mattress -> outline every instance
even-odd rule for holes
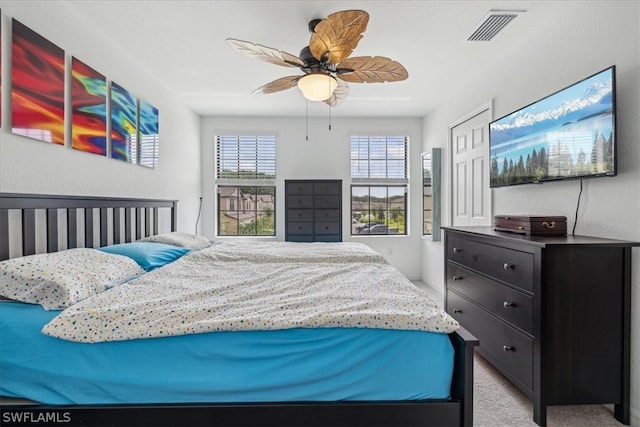
[[[453,365],[453,350],[447,335],[428,331],[367,328],[293,328],[284,330],[211,332],[167,337],[93,343],[78,343],[44,335],[40,330],[60,312],[46,311],[37,305],[3,301],[0,305],[1,348],[0,353],[0,395],[25,398],[47,404],[197,403],[241,402],[378,401],[442,399],[449,397]]]

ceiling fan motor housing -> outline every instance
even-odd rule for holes
[[[320,73],[331,74],[336,71],[336,64],[328,64],[321,61],[315,58],[311,53],[309,46],[305,46],[300,52],[299,57],[305,64],[301,67],[302,71],[308,74],[311,73]]]
[[[311,20],[308,24],[308,28],[310,33],[314,33],[315,32],[315,28],[319,22],[321,22],[322,19],[313,19],[315,20]]]

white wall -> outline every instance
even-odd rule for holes
[[[171,91],[161,86],[132,58],[124,56],[109,41],[109,37],[96,33],[61,3],[42,1],[2,2],[2,128],[0,132],[0,192],[10,192],[178,199],[178,228],[183,231],[194,231],[200,192],[200,117],[181,105]],[[72,149],[67,131],[65,147],[13,135],[10,128],[10,70],[11,58],[10,31],[12,17],[65,50],[66,56],[74,56],[159,109],[160,125],[160,167],[156,170]]]
[[[214,173],[215,134],[256,134],[263,133],[276,135],[277,176],[276,197],[276,240],[284,240],[285,235],[284,192],[284,179],[341,179],[343,184],[343,240],[364,242],[385,256],[390,262],[411,279],[419,279],[421,274],[420,255],[422,198],[420,185],[421,175],[420,157],[422,144],[422,134],[421,119],[332,119],[332,129],[328,131],[328,118],[309,118],[308,139],[305,118],[239,118],[205,117],[202,126],[202,159],[203,211],[202,234],[214,239],[216,233]],[[410,235],[402,236],[351,237],[348,227],[350,223],[350,135],[405,135],[409,137],[410,175],[409,219]]]
[[[530,39],[522,41],[523,49],[507,53],[487,51],[487,57],[492,61],[477,74],[473,86],[460,88],[459,93],[452,93],[451,100],[427,115],[424,121],[424,147],[442,147],[445,154],[443,173],[446,181],[450,176],[450,152],[447,139],[448,126],[478,107],[492,100],[494,118],[498,118],[609,66],[617,65],[617,131],[619,176],[585,180],[577,223],[576,234],[640,241],[640,103],[640,2],[581,2],[575,7],[590,8],[589,19],[566,22],[547,22],[546,25],[566,25],[568,29],[563,40]],[[567,216],[570,231],[573,225],[580,184],[578,180],[493,189],[493,214],[553,214]],[[634,248],[632,264],[632,302],[631,383],[632,425],[640,425],[640,248]],[[442,292],[444,284],[443,250],[442,243],[424,241],[423,246],[423,280]],[[444,186],[443,223],[450,224],[450,187]]]

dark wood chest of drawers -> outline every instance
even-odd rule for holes
[[[286,231],[285,236],[286,241],[307,242],[319,241],[326,242],[342,242],[342,180],[285,180],[285,186],[286,197],[285,204],[286,215],[285,222]]]
[[[515,385],[533,400],[533,419],[540,425],[546,425],[546,406],[557,405],[609,403],[615,405],[615,417],[624,424],[629,424],[630,362],[630,323],[631,249],[639,243],[581,236],[534,237],[494,231],[491,227],[445,227],[445,309],[479,340],[478,351]]]

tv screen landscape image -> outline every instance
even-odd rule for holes
[[[490,174],[490,186],[494,187],[550,181],[616,175],[615,106],[615,65],[492,122],[489,129],[491,165]]]

